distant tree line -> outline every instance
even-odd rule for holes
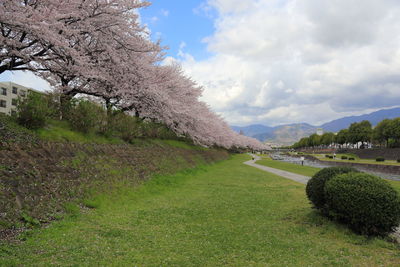
[[[389,148],[400,147],[400,116],[399,118],[389,119],[385,119],[380,122],[373,128],[370,122],[366,120],[357,123],[352,123],[348,129],[342,129],[337,133],[327,132],[322,135],[319,135],[315,133],[307,137],[302,138],[291,147],[295,149],[304,148],[325,148],[329,147],[344,148],[342,147],[363,148],[370,145]]]

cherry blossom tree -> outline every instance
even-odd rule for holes
[[[39,61],[50,59],[49,50],[53,45],[50,41],[54,39],[47,31],[48,18],[52,18],[52,10],[48,9],[41,9],[41,5],[40,1],[31,1],[27,0],[23,1],[5,0],[0,3],[0,41],[1,45],[0,54],[0,73],[10,70],[33,70],[40,68]],[[40,8],[41,12],[37,12]]]
[[[151,41],[144,27],[140,25],[137,10],[148,5],[149,3],[137,0],[3,0],[0,4],[0,38],[1,42],[0,57],[0,73],[9,70],[24,70],[31,71],[45,79],[65,96],[72,97],[78,94],[84,94],[101,98],[109,109],[113,107],[120,109],[140,118],[147,118],[164,124],[177,134],[191,138],[195,143],[206,146],[217,146],[227,148],[236,147],[254,149],[265,149],[264,145],[254,139],[235,133],[221,117],[215,113],[203,102],[199,100],[203,90],[195,82],[185,75],[178,65],[164,66],[160,63],[163,58],[164,48],[157,42]]]

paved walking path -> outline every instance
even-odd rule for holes
[[[243,163],[245,164],[268,172],[278,175],[301,183],[306,184],[311,177],[301,175],[290,172],[285,171],[269,167],[261,165],[255,163],[256,161],[261,159],[260,157],[256,155],[252,155],[254,158],[254,160],[250,160]]]

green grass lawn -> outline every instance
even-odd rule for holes
[[[317,172],[321,169],[319,168],[312,167],[308,166],[302,166],[297,164],[286,162],[275,160],[270,159],[272,158],[266,157],[262,157],[262,159],[257,161],[256,163],[261,165],[291,172],[307,176],[312,176]]]
[[[22,244],[0,246],[0,266],[157,266],[400,266],[400,246],[378,238],[369,239],[352,233],[344,227],[331,222],[320,216],[312,210],[305,196],[304,185],[273,175],[241,163],[248,159],[248,155],[240,155],[223,162],[170,176],[156,177],[137,189],[124,188],[112,195],[100,195],[93,202],[97,208],[73,215],[61,221],[55,222],[47,228],[35,230],[24,235]]]

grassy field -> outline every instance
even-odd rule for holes
[[[54,223],[47,228],[34,230],[22,236],[23,242],[19,244],[0,246],[0,266],[157,266],[362,266],[400,266],[400,246],[378,238],[370,239],[356,235],[342,226],[328,221],[312,210],[305,196],[304,185],[276,176],[242,164],[249,156],[241,155],[223,162],[170,176],[156,177],[137,189],[123,188],[111,195],[101,195],[92,200],[92,206],[97,208],[78,213],[71,211],[71,215],[66,219]]]
[[[312,176],[317,172],[321,169],[313,167],[307,166],[303,166],[296,164],[275,160],[270,159],[272,158],[266,157],[262,157],[262,159],[257,161],[256,163],[262,165],[291,172],[307,176]]]

